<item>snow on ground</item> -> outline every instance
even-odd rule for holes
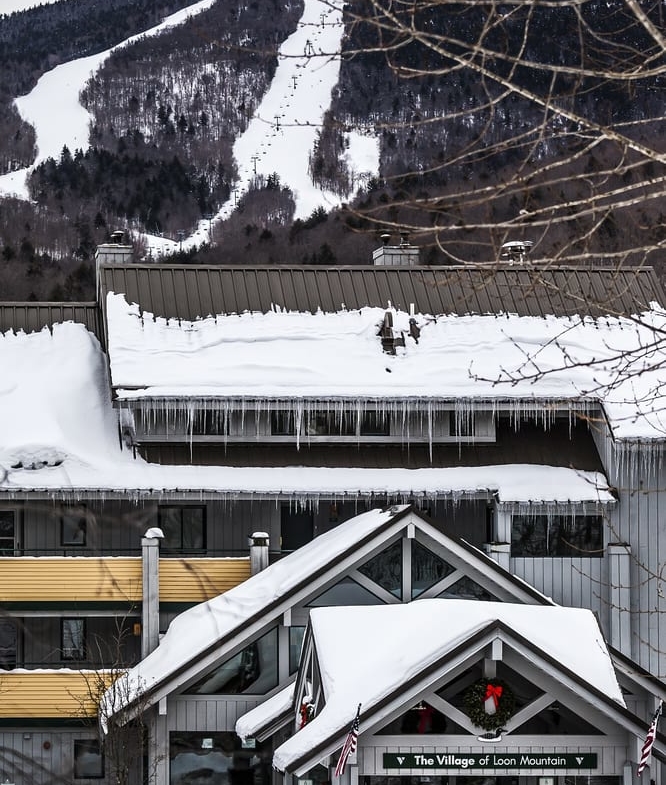
[[[393,357],[382,352],[378,331],[386,309],[372,308],[326,314],[276,312],[221,315],[192,322],[156,318],[127,303],[123,294],[107,294],[108,344],[112,383],[119,399],[184,396],[352,398],[405,399],[419,397],[450,400],[473,399],[496,400],[601,399],[616,438],[664,438],[666,431],[666,400],[661,393],[661,371],[666,362],[666,347],[660,337],[666,327],[666,313],[657,307],[637,320],[501,316],[415,316],[422,333],[417,344],[409,335],[409,314],[392,309],[394,329],[406,335],[406,346]]]
[[[498,620],[528,640],[546,655],[621,706],[625,705],[608,650],[594,614],[586,609],[534,606],[465,600],[425,599],[400,605],[311,609],[310,615],[325,703],[313,719],[274,751],[273,765],[280,772],[336,734],[345,734],[354,717],[359,703],[365,712],[371,709],[429,666],[437,662],[479,630]],[[237,726],[243,732],[242,717]]]
[[[282,44],[278,56],[278,66],[271,85],[244,134],[236,140],[233,148],[241,179],[231,197],[215,216],[201,221],[192,235],[181,240],[145,235],[148,256],[152,258],[208,243],[212,225],[228,217],[256,175],[278,174],[282,185],[291,187],[296,199],[296,217],[305,218],[317,207],[332,208],[348,198],[322,191],[313,186],[308,171],[308,158],[339,75],[340,61],[336,53],[340,50],[343,31],[342,0],[305,0],[303,14],[294,33]],[[86,82],[102,65],[112,52],[142,37],[157,35],[210,7],[216,0],[202,0],[166,18],[162,23],[103,52],[58,66],[42,76],[31,93],[16,99],[16,106],[23,119],[36,128],[38,153],[33,166],[0,177],[0,195],[28,199],[27,178],[35,166],[49,157],[58,158],[65,144],[71,151],[88,148],[90,114],[79,104],[79,95]],[[368,177],[377,173],[379,153],[377,140],[371,132],[366,135],[356,131],[347,134],[348,146],[345,156],[354,175],[354,191]]]

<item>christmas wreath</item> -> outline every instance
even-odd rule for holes
[[[464,694],[464,709],[474,724],[486,730],[494,730],[503,727],[513,714],[515,709],[515,701],[513,693],[507,685],[497,680],[483,678],[474,683]]]

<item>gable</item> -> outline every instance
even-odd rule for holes
[[[307,652],[302,669],[321,673],[323,681],[313,720],[275,751],[274,766],[300,775],[336,747],[357,701],[362,704],[364,744],[419,746],[428,742],[414,737],[429,733],[447,737],[447,744],[457,748],[478,747],[477,738],[488,730],[473,720],[468,705],[469,692],[486,680],[505,686],[505,699],[511,696],[511,709],[501,721],[514,746],[525,742],[521,737],[536,735],[566,736],[568,730],[582,736],[612,736],[611,744],[626,733],[627,712],[604,641],[592,613],[586,610],[447,600],[424,600],[415,603],[377,608],[326,608],[311,612],[313,646]],[[431,727],[403,724],[414,711],[424,711],[432,708]],[[369,741],[373,736],[391,736],[391,740]],[[573,635],[577,642],[575,649],[568,643]]]

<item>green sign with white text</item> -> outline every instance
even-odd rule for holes
[[[433,753],[383,753],[383,768],[388,769],[554,769],[597,769],[597,753],[480,753],[463,753],[435,752]]]

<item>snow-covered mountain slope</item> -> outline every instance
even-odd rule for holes
[[[202,221],[190,236],[179,241],[144,234],[151,256],[199,246],[209,241],[211,224],[229,216],[256,175],[278,175],[282,184],[290,188],[295,197],[297,218],[305,218],[319,207],[330,209],[340,205],[344,197],[314,186],[308,169],[309,157],[339,75],[339,54],[343,29],[341,1],[305,0],[304,11],[296,30],[283,44],[278,55],[278,66],[272,83],[245,131],[234,143],[234,153],[240,177],[230,199],[210,218]],[[141,38],[160,35],[211,7],[215,0],[201,0],[170,16],[161,24],[134,36],[106,51],[57,66],[42,77],[30,94],[15,99],[22,118],[36,128],[38,154],[33,166],[0,177],[0,195],[29,199],[27,178],[37,165],[50,157],[57,159],[64,147],[85,151],[88,147],[92,117],[81,105],[79,96],[87,81],[113,53]],[[352,170],[362,177],[376,176],[378,167],[378,144],[373,136],[350,131],[347,135],[347,156]]]

